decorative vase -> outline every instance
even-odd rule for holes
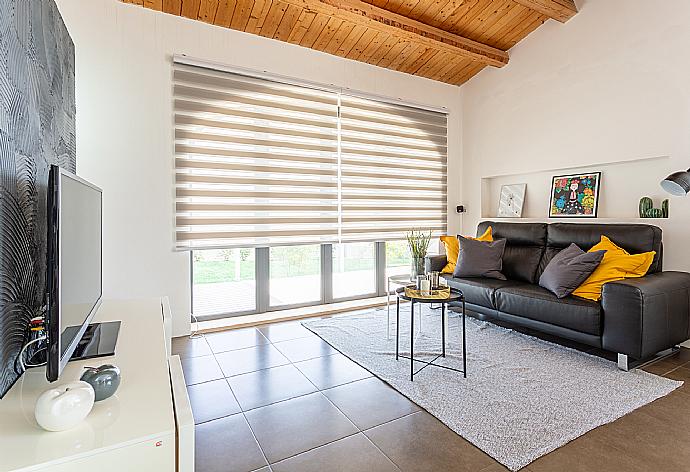
[[[653,207],[653,202],[651,198],[649,197],[643,197],[640,199],[639,206],[639,214],[640,218],[649,218],[648,213]]]
[[[47,390],[39,396],[35,408],[35,417],[38,424],[47,431],[63,431],[73,428],[83,421],[93,408],[95,397],[94,389],[88,383],[81,381],[72,382]]]
[[[662,202],[662,217],[665,218],[669,218],[669,201],[670,200],[666,199]]]
[[[416,280],[418,275],[424,275],[425,272],[424,267],[424,258],[413,257],[411,264],[411,280]]]
[[[88,383],[93,387],[95,394],[95,401],[98,402],[106,399],[112,396],[117,390],[121,381],[121,374],[119,368],[113,365],[106,364],[99,367],[87,367],[85,372],[81,375],[81,380]]]

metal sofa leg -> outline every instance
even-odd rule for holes
[[[671,348],[665,350],[658,353],[654,356],[648,359],[642,360],[629,360],[628,356],[624,354],[618,353],[618,363],[617,361],[618,368],[626,372],[632,369],[642,368],[648,365],[676,354],[680,349],[680,345],[676,345]]]
[[[624,354],[618,353],[618,359],[617,364],[619,369],[628,372],[630,367],[629,365],[628,356]]]

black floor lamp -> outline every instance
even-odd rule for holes
[[[661,187],[669,193],[675,196],[686,196],[690,191],[690,169],[687,171],[681,171],[673,173],[661,182]]]

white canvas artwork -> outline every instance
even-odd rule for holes
[[[498,217],[521,217],[523,208],[526,190],[526,184],[510,184],[501,186],[501,191],[498,212]]]

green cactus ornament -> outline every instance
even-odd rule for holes
[[[639,206],[639,214],[640,218],[645,218],[649,217],[648,215],[648,211],[653,208],[653,202],[651,198],[649,197],[643,197],[640,199]]]
[[[669,218],[669,200],[664,200],[662,203],[661,208],[654,208],[653,200],[649,197],[644,197],[640,199],[639,206],[639,212],[640,218]]]

